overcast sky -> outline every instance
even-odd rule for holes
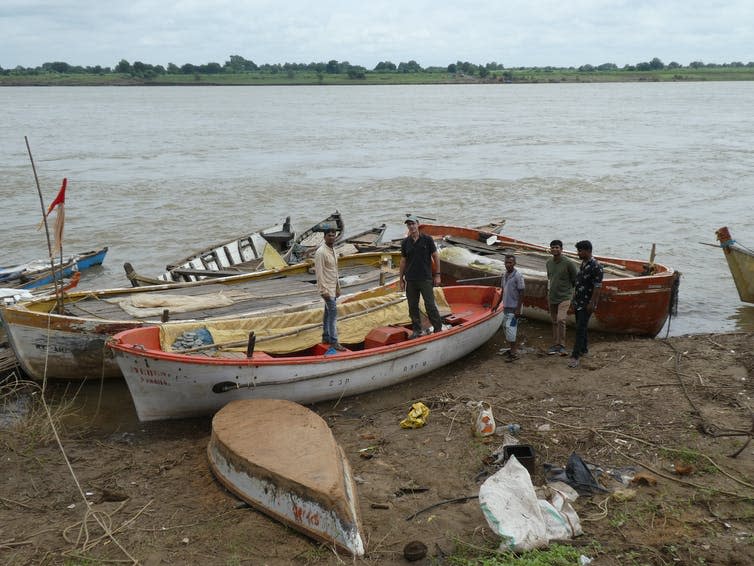
[[[35,67],[47,62],[62,61],[72,65],[113,67],[122,59],[157,65],[223,63],[232,55],[240,55],[257,63],[303,63],[336,60],[371,68],[381,61],[401,62],[415,59],[421,66],[443,66],[459,60],[480,64],[495,61],[508,67],[549,65],[562,67],[614,63],[620,67],[658,57],[665,63],[754,61],[754,0],[677,0],[454,0],[225,0],[0,0],[0,68]]]

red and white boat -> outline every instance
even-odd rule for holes
[[[549,248],[492,232],[478,229],[436,224],[421,224],[420,231],[436,239],[443,246],[455,246],[471,252],[460,260],[447,250],[440,250],[443,286],[467,282],[473,284],[499,285],[504,268],[504,255],[510,253],[517,257],[517,268],[524,276],[526,286],[523,305],[523,315],[535,320],[550,321],[547,291],[546,261],[550,258]],[[680,273],[669,267],[655,262],[602,256],[594,256],[604,267],[604,280],[597,310],[590,319],[590,328],[599,331],[655,337],[661,331],[676,303]],[[564,252],[565,256],[575,257],[574,253]],[[575,319],[571,316],[570,324],[575,324]]]
[[[345,352],[337,352],[320,343],[322,308],[278,315],[136,328],[117,334],[108,343],[127,382],[139,419],[143,421],[200,416],[214,413],[230,401],[253,398],[286,399],[305,404],[363,393],[412,379],[461,358],[483,344],[495,334],[502,322],[501,293],[500,288],[485,286],[458,286],[434,289],[445,325],[442,332],[410,339],[410,322],[404,294],[397,293],[339,304],[338,328],[341,342],[348,348]],[[186,334],[212,336],[212,343],[182,351],[171,349]]]

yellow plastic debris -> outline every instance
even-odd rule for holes
[[[285,267],[288,265],[284,258],[281,255],[274,247],[268,244],[264,246],[263,255],[263,263],[264,269],[275,269]]]
[[[400,423],[401,428],[407,429],[410,428],[418,428],[423,427],[426,423],[430,413],[429,407],[420,402],[418,402],[413,404],[408,414],[407,418],[403,419]]]

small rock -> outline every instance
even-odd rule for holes
[[[423,543],[419,541],[411,541],[405,545],[403,553],[405,558],[409,561],[416,561],[421,559],[425,557],[427,553],[427,546]]]

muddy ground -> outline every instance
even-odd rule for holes
[[[648,481],[629,486],[636,495],[623,502],[611,492],[581,497],[575,503],[585,535],[569,541],[597,565],[656,564],[751,564],[754,553],[754,442],[747,444],[752,430],[754,339],[751,334],[703,335],[654,340],[593,336],[589,355],[578,370],[566,368],[566,358],[547,356],[549,327],[524,320],[519,331],[525,342],[521,359],[507,364],[497,351],[503,344],[502,335],[457,363],[397,387],[313,407],[328,423],[347,454],[357,479],[367,556],[355,561],[307,538],[242,505],[213,478],[205,458],[211,419],[137,424],[125,392],[114,410],[134,425],[105,426],[64,416],[77,405],[58,406],[55,412],[70,469],[40,412],[0,431],[2,458],[0,490],[0,562],[7,564],[101,564],[136,560],[141,564],[405,564],[403,546],[414,539],[426,543],[430,554],[417,564],[450,563],[457,557],[485,556],[500,544],[485,520],[475,497],[483,480],[497,469],[488,456],[502,444],[502,437],[475,438],[467,401],[489,401],[498,423],[520,423],[519,441],[533,447],[536,459],[535,486],[544,483],[543,462],[564,467],[572,452],[603,468],[631,467],[648,475]],[[430,406],[429,424],[417,430],[403,430],[398,424],[416,400]],[[111,539],[94,520],[95,512],[114,534]],[[465,497],[469,500],[430,507],[443,501]]]

